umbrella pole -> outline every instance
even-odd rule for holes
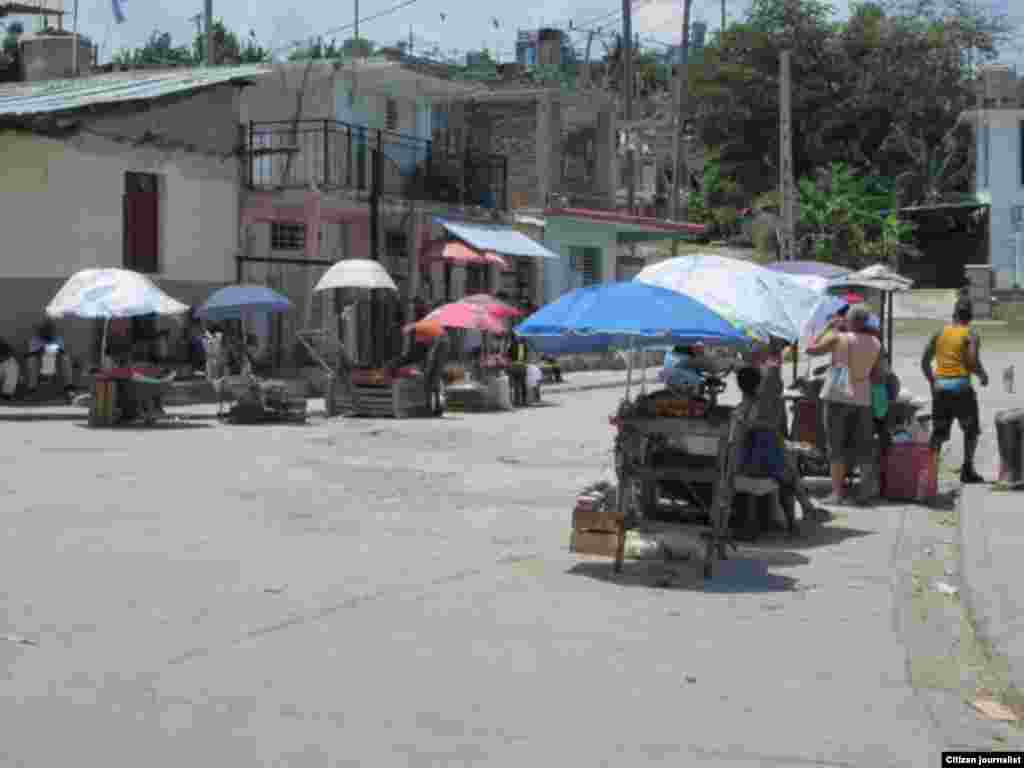
[[[637,351],[640,356],[641,376],[640,390],[642,395],[646,393],[646,369],[647,365],[646,353],[646,349]]]
[[[109,316],[103,320],[104,322],[101,342],[100,355],[100,367],[101,369],[105,367],[106,352],[107,345],[108,331],[110,320]]]
[[[626,400],[629,401],[630,399],[632,379],[632,369],[633,367],[632,362],[633,340],[631,336],[627,357],[627,370],[626,393]]]

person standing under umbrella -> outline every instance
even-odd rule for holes
[[[447,332],[443,331],[435,337],[431,343],[427,359],[427,370],[426,368],[428,405],[431,409],[434,417],[443,417],[445,404],[442,394],[442,381],[450,356],[450,342]]]
[[[881,346],[878,340],[864,332],[870,314],[864,305],[855,305],[848,310],[845,323],[835,318],[830,320],[824,331],[813,340],[807,351],[812,355],[832,354],[831,366],[821,395],[825,405],[825,425],[828,436],[828,450],[831,472],[832,494],[825,503],[836,505],[845,503],[845,485],[847,473],[867,458],[873,435],[873,422],[871,406],[871,378],[881,353]]]

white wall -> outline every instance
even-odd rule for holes
[[[139,148],[90,135],[63,142],[29,135],[0,133],[0,165],[7,170],[0,178],[0,277],[66,277],[78,270],[97,266],[123,267],[122,226],[122,200],[125,171],[147,172],[161,175],[160,244],[160,276],[174,280],[205,282],[233,281],[238,239],[238,161],[152,148]]]
[[[1000,289],[1012,288],[1016,279],[1016,235],[1012,217],[1013,206],[1024,206],[1024,181],[1021,177],[1021,122],[1024,118],[1024,110],[988,110],[978,133],[979,148],[977,167],[977,189],[991,194],[990,223],[990,262],[995,273],[996,287]],[[986,133],[988,138],[987,167],[985,145]]]

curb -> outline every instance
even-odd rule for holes
[[[991,554],[983,532],[972,526],[973,514],[985,514],[984,495],[991,491],[991,486],[987,485],[964,486],[958,500],[958,525],[959,563],[962,582],[962,596],[976,633],[990,650],[1006,659],[1009,685],[1018,691],[1024,691],[1024,659],[1015,658],[1001,638],[994,637],[993,627],[1001,623],[1000,610],[997,603],[993,608],[993,602],[1002,599],[1007,588],[1014,585],[989,583],[993,579],[985,579],[981,574],[985,572],[991,573],[993,569]]]
[[[88,420],[88,410],[72,413],[63,412],[51,413],[41,409],[27,413],[23,412],[5,413],[0,409],[0,423],[7,422],[79,421]],[[589,384],[563,385],[556,389],[547,389],[547,395],[552,396],[564,394],[625,387],[626,378],[615,381],[597,382]],[[182,414],[168,413],[168,415],[185,421],[202,420],[215,420],[219,417],[215,414]],[[168,405],[167,408],[187,408],[197,405],[203,406],[211,404],[205,403],[196,403],[180,405]],[[323,408],[316,411],[309,411],[308,416],[327,415]],[[310,400],[323,398],[309,398]]]

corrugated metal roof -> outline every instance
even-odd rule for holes
[[[434,220],[454,235],[481,251],[492,251],[502,255],[558,259],[559,256],[525,235],[508,227],[459,222],[453,222],[436,216]]]
[[[0,87],[0,116],[26,116],[69,111],[96,105],[156,99],[229,82],[268,74],[271,70],[267,65],[245,65],[245,66],[122,72],[69,79],[8,84]]]

